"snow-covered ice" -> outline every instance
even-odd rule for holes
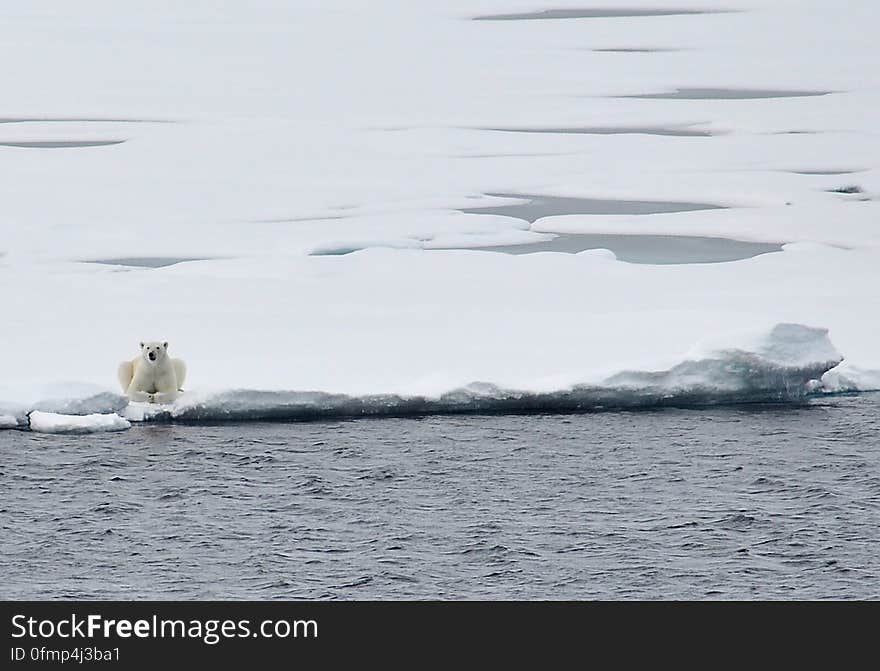
[[[282,3],[258,0],[210,12],[197,3],[87,1],[73,6],[47,2],[9,3],[0,10],[0,54],[18,67],[1,71],[0,166],[9,177],[0,184],[1,426],[23,426],[28,412],[131,414],[133,419],[303,415],[312,412],[437,411],[578,404],[587,405],[798,398],[804,390],[862,390],[880,386],[880,236],[879,44],[869,29],[880,17],[874,0],[855,0],[843,8],[818,0],[692,0],[681,13],[674,2],[639,0],[640,12],[622,12],[615,1],[584,2],[491,0],[415,3],[398,0]],[[466,248],[545,242],[558,233],[714,237],[782,245],[783,251],[725,263],[658,265],[626,263],[609,252],[503,254]],[[165,339],[190,368],[187,394],[169,408],[127,409],[114,380],[116,366],[150,338]],[[619,210],[618,202],[704,204],[714,209]],[[560,215],[515,208],[524,196],[567,205]],[[603,204],[597,213],[578,213],[565,198]]]
[[[841,356],[830,343],[825,330],[794,324],[778,324],[767,333],[739,334],[735,341],[749,344],[748,350],[723,344],[731,338],[720,339],[715,345],[701,343],[681,362],[666,370],[654,371],[626,371],[589,383],[578,383],[568,386],[548,385],[543,390],[535,387],[507,388],[488,383],[472,383],[440,393],[420,395],[416,393],[347,395],[320,392],[228,390],[211,393],[185,393],[170,405],[132,403],[122,412],[129,421],[174,420],[192,421],[291,418],[313,419],[320,417],[540,410],[588,410],[670,405],[748,402],[773,402],[801,400],[813,390],[825,373],[841,362]]]
[[[36,411],[31,411],[28,416],[30,430],[45,433],[92,433],[124,430],[130,428],[130,422],[115,413],[103,414],[96,413],[84,415],[69,415]]]

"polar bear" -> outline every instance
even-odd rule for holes
[[[141,355],[130,361],[121,362],[118,369],[118,378],[124,392],[132,401],[147,401],[153,403],[168,403],[174,401],[182,388],[186,373],[186,366],[183,360],[168,357],[168,342],[140,342]]]

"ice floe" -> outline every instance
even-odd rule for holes
[[[788,399],[806,392],[860,390],[878,386],[880,166],[878,40],[865,26],[877,24],[877,2],[857,0],[841,8],[821,0],[692,0],[685,5],[653,0],[627,5],[560,0],[547,7],[520,0],[427,2],[341,0],[330,5],[253,0],[210,15],[199,3],[177,3],[173,23],[162,5],[138,9],[110,0],[90,0],[46,10],[38,3],[5,3],[0,18],[11,32],[0,53],[17,66],[0,73],[6,104],[0,119],[0,168],[15,178],[0,184],[1,425],[22,427],[32,411],[78,416],[136,412],[114,386],[115,368],[143,338],[166,338],[189,363],[191,388],[177,404],[144,412],[177,419],[513,409]],[[819,342],[828,336],[846,360],[824,373],[836,357],[814,353],[795,364],[781,340]],[[658,254],[669,235],[682,247],[700,240],[720,254]],[[516,245],[539,253],[495,254],[472,250]],[[651,235],[658,256],[629,255]],[[730,341],[695,354],[691,347],[720,335]],[[100,16],[100,31],[81,17]],[[764,333],[763,344],[739,334]]]
[[[82,434],[104,432],[121,431],[130,428],[130,422],[114,413],[104,414],[72,415],[35,411],[28,413],[29,427],[32,431],[43,433],[63,433]]]

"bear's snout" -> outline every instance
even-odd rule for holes
[[[155,361],[157,357],[156,353],[151,351],[150,353],[149,351],[148,357],[151,361]]]

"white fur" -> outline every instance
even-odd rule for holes
[[[141,355],[130,361],[121,362],[118,371],[118,377],[124,392],[132,401],[145,401],[153,403],[168,403],[174,401],[182,388],[186,373],[186,366],[183,360],[170,358],[168,354],[168,342],[151,341],[140,343]]]

